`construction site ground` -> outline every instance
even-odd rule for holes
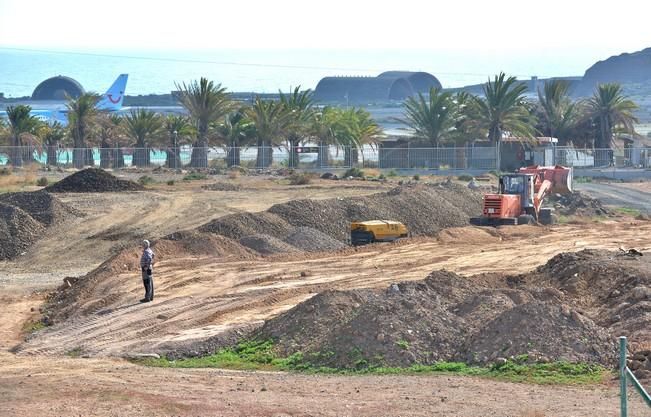
[[[292,307],[319,292],[330,289],[383,288],[394,282],[424,279],[432,270],[445,269],[466,276],[482,273],[526,273],[559,253],[584,249],[648,248],[651,223],[630,218],[589,219],[548,227],[527,226],[490,229],[467,227],[445,229],[435,237],[419,237],[389,244],[376,244],[357,249],[349,248],[332,253],[294,253],[262,257],[216,257],[190,251],[165,253],[155,267],[156,301],[139,305],[142,289],[139,270],[126,265],[137,261],[138,243],[143,238],[156,239],[176,231],[191,229],[229,213],[261,211],[277,203],[299,198],[319,199],[363,195],[390,190],[391,184],[356,181],[318,181],[308,186],[291,186],[276,178],[244,177],[237,179],[240,191],[213,191],[200,188],[213,180],[153,186],[147,191],[126,193],[60,194],[59,198],[84,214],[85,218],[55,226],[24,255],[0,265],[0,415],[78,415],[153,416],[166,415],[283,416],[342,415],[359,416],[618,416],[618,386],[615,380],[588,387],[529,385],[466,377],[425,375],[373,376],[306,375],[294,373],[244,372],[209,369],[164,369],[139,366],[120,358],[222,333],[229,329],[259,323]],[[124,255],[125,268],[116,273],[111,293],[120,292],[84,318],[55,324],[44,337],[29,338],[29,324],[39,320],[47,292],[62,284],[65,277],[81,277],[120,251],[128,254],[132,248],[136,256]],[[649,415],[638,397],[631,397],[630,416]],[[100,301],[90,298],[89,305]]]

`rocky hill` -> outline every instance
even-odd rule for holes
[[[616,82],[624,85],[628,94],[634,93],[631,89],[635,90],[635,86],[647,90],[651,89],[651,47],[644,50],[632,53],[624,53],[596,63],[587,70],[580,84],[574,93],[579,96],[591,96],[597,84],[612,82]]]

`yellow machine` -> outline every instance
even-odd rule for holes
[[[371,220],[373,221],[355,222],[351,223],[351,244],[355,246],[362,245],[374,242],[387,242],[408,236],[408,231],[406,226],[401,222],[385,220]]]

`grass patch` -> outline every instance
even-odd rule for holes
[[[23,327],[23,331],[26,333],[31,333],[39,331],[47,327],[41,320],[36,320],[38,321],[29,321],[25,323]]]
[[[150,185],[155,183],[156,181],[151,177],[147,175],[144,175],[140,177],[139,176],[138,183],[144,186]]]
[[[473,176],[467,174],[464,174],[460,175],[456,178],[460,181],[468,181],[466,182],[472,181],[473,177]]]
[[[574,180],[575,183],[592,183],[592,177],[581,176],[579,177],[575,177]]]
[[[353,177],[354,178],[361,178],[365,177],[365,172],[358,168],[350,168],[343,174],[343,178]]]
[[[215,368],[243,370],[290,371],[317,374],[361,375],[397,375],[440,374],[483,377],[507,381],[540,384],[559,384],[568,385],[600,383],[613,373],[598,365],[563,362],[557,362],[542,364],[517,363],[519,359],[489,366],[473,366],[459,362],[440,362],[429,365],[414,365],[405,368],[397,367],[371,366],[366,359],[360,357],[355,368],[339,369],[324,367],[311,364],[300,352],[285,358],[277,357],[272,340],[243,342],[232,348],[222,349],[211,355],[200,357],[176,360],[147,358],[133,361],[145,366],[172,368]]]
[[[393,169],[392,169],[387,173],[387,177],[397,177],[398,175],[398,173]]]
[[[635,217],[639,216],[641,214],[640,210],[635,209],[627,207],[619,207],[614,209],[617,213],[628,216]]]
[[[81,348],[80,347],[76,347],[71,350],[66,352],[65,354],[70,357],[75,358],[77,358],[81,356],[82,354],[83,353]]]
[[[207,175],[203,173],[197,172],[193,172],[184,176],[183,180],[185,181],[204,180],[207,178]]]

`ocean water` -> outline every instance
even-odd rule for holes
[[[104,92],[120,72],[130,74],[127,90],[128,95],[170,93],[174,88],[175,83],[193,80],[203,76],[220,83],[232,91],[276,92],[280,89],[286,91],[292,86],[300,85],[305,88],[314,88],[322,77],[338,75],[374,76],[386,70],[426,71],[435,75],[445,87],[456,87],[483,82],[490,76],[502,71],[520,78],[580,75],[598,59],[603,58],[603,52],[586,50],[522,51],[518,53],[483,50],[479,51],[425,50],[406,49],[402,50],[299,50],[240,50],[172,51],[92,50],[78,51],[22,50],[0,47],[0,91],[8,97],[29,96],[39,82],[56,75],[70,76],[80,82],[89,91]]]

